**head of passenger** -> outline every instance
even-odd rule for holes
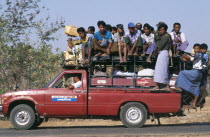
[[[165,35],[167,32],[168,26],[164,23],[160,23],[158,26],[158,30],[160,34],[161,35]]]
[[[88,29],[88,33],[90,34],[94,34],[95,30],[95,27],[93,26],[89,26]]]
[[[205,54],[207,52],[208,48],[207,44],[204,43],[200,45],[200,49],[201,53]]]
[[[174,23],[173,26],[173,31],[175,31],[175,33],[179,33],[181,28],[181,24],[179,23]]]
[[[141,30],[142,28],[142,24],[140,23],[136,23],[135,28],[137,30]]]
[[[144,33],[148,36],[150,35],[151,31],[151,27],[147,22],[145,25],[144,23],[143,29]]]
[[[128,25],[128,29],[131,35],[132,34],[135,32],[135,27],[134,23],[130,22]]]
[[[98,21],[97,25],[101,33],[104,33],[106,25],[107,24],[103,21]]]
[[[81,76],[80,75],[76,75],[76,77],[75,75],[73,79],[75,83],[79,81],[81,81]]]
[[[81,38],[82,38],[86,37],[86,33],[84,28],[82,27],[81,27],[77,29],[77,32]]]
[[[122,24],[115,25],[117,26],[117,31],[121,37],[122,36],[124,35],[124,29]]]
[[[95,72],[102,71],[102,68],[99,66],[95,66]]]
[[[194,48],[194,53],[196,53],[200,52],[200,44],[196,43],[195,45],[194,43],[193,50]]]
[[[112,27],[112,34],[115,35],[113,34],[117,33],[117,28],[116,27]]]
[[[112,32],[112,26],[109,24],[107,24],[105,28],[106,30]]]
[[[151,26],[151,33],[154,33],[154,27]]]

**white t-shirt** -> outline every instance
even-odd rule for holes
[[[75,86],[73,87],[76,88],[80,88],[82,84],[82,83],[83,82],[79,81],[71,85]]]
[[[186,38],[184,33],[183,32],[179,32],[181,33],[177,35],[176,33],[175,36],[178,37],[178,35],[180,35],[182,43],[186,41]],[[172,40],[176,39],[174,37],[174,32],[172,32],[170,33]]]
[[[154,34],[152,32],[148,37],[145,33],[140,36],[147,42],[149,42],[153,43],[154,41]]]

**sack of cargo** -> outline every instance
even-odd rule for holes
[[[79,36],[79,34],[77,32],[77,27],[76,27],[72,25],[67,25],[69,26],[65,26],[65,34],[72,36]]]
[[[64,51],[64,55],[65,65],[77,65],[81,64],[82,56],[82,52],[78,53],[74,54],[76,53],[71,53],[68,51]]]
[[[71,48],[68,47],[68,51],[71,53],[77,54],[82,53],[82,44],[78,44],[80,45],[75,45]]]
[[[150,77],[154,76],[154,70],[152,69],[144,69],[138,72],[138,76],[144,77],[147,76],[152,76]]]

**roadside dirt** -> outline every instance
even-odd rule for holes
[[[190,111],[186,110],[185,111],[186,116],[182,117],[178,117],[162,118],[160,120],[162,125],[163,124],[173,124],[192,123],[199,123],[210,122],[210,97],[207,97],[206,99],[206,103],[203,109],[191,110]],[[98,120],[94,119],[90,120],[72,119],[61,120],[55,119],[51,119],[47,122],[42,123],[41,127],[50,127],[69,126],[118,126],[123,124],[119,121],[105,120]],[[0,121],[0,128],[11,128],[13,127],[10,122],[11,121]],[[146,124],[156,124],[154,123],[158,121],[152,122],[149,120],[147,120]]]

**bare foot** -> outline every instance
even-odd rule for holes
[[[152,63],[149,57],[148,59],[147,57],[146,62]]]

